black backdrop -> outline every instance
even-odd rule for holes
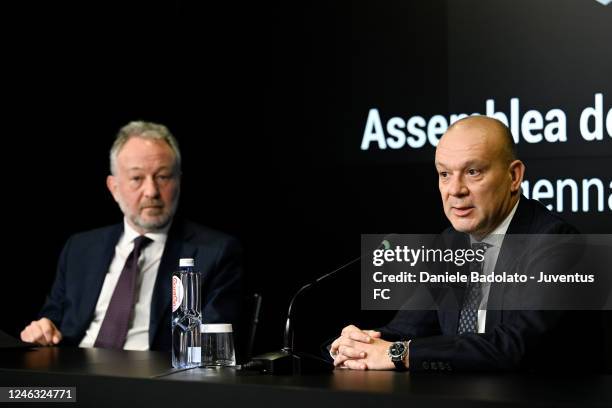
[[[566,211],[562,213],[585,232],[612,233],[612,216],[608,202],[611,190],[612,137],[604,132],[603,140],[585,143],[577,133],[579,111],[593,103],[594,93],[603,93],[604,116],[612,98],[612,9],[593,1],[397,1],[215,2],[97,2],[3,6],[3,100],[5,171],[5,232],[1,328],[15,334],[36,315],[52,282],[58,254],[67,237],[75,232],[120,221],[120,213],[105,188],[109,148],[116,130],[129,120],[142,119],[165,123],[178,137],[185,158],[181,211],[192,219],[237,236],[244,245],[247,291],[263,293],[264,301],[257,346],[259,352],[280,346],[285,309],[292,293],[304,283],[359,255],[360,233],[435,233],[446,227],[431,161],[434,149],[360,149],[369,109],[378,108],[383,122],[390,118],[484,112],[486,99],[495,99],[496,109],[508,112],[510,98],[520,98],[522,110],[560,108],[567,112],[568,143],[519,144],[519,152],[526,160],[529,180],[575,178],[600,178],[604,184],[604,211]],[[344,274],[303,298],[298,306],[298,347],[311,350],[350,321],[369,327],[386,322],[391,313],[364,313],[359,310],[359,269],[350,267]]]

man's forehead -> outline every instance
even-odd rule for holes
[[[128,145],[131,140],[119,151],[117,158],[118,167],[124,171],[130,172],[145,171],[150,171],[157,172],[165,169],[172,170],[176,159],[171,148],[164,143],[157,143],[160,141],[153,141],[153,143],[136,143]]]
[[[166,151],[162,150],[137,150],[135,151],[121,151],[118,156],[118,160],[136,165],[136,164],[150,162],[157,162],[174,161],[174,156],[171,150]]]
[[[170,168],[174,165],[175,159],[171,153],[152,153],[136,152],[131,154],[119,155],[118,158],[118,165],[128,170],[139,169],[143,169],[153,167],[160,169],[166,167]]]
[[[167,170],[172,170],[173,168],[172,163],[153,163],[149,164],[127,163],[123,163],[122,168],[129,172],[140,171],[146,171],[152,169],[156,171]]]
[[[446,132],[439,142],[436,151],[436,156],[439,152],[447,154],[452,154],[454,153],[463,154],[470,152],[495,150],[496,146],[499,142],[496,134],[486,127],[472,124],[462,124]]]
[[[168,144],[161,140],[149,139],[144,139],[137,137],[133,137],[128,140],[118,153],[117,158],[121,160],[131,161],[144,160],[142,161],[153,160],[162,160],[167,159],[174,160],[174,153]]]
[[[436,161],[447,159],[468,159],[484,158],[487,154],[488,147],[486,142],[487,141],[481,138],[476,138],[472,139],[465,139],[461,140],[457,139],[451,141],[445,140],[446,143],[440,143],[437,147],[435,155]]]

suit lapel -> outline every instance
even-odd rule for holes
[[[450,300],[438,311],[441,329],[444,334],[455,334],[457,331],[460,311],[463,300],[466,284],[449,285],[446,292]],[[470,244],[469,235],[455,231],[452,235],[448,247],[452,249],[463,249],[470,248]],[[449,270],[457,270],[463,275],[469,275],[469,263],[459,267],[452,264],[446,267]]]
[[[527,197],[522,196],[520,200],[516,211],[506,234],[525,234],[529,233],[533,217],[533,205]],[[489,328],[494,327],[501,322],[504,290],[503,285],[494,283],[491,286],[488,299],[488,307],[485,328]],[[518,259],[515,254],[522,252],[523,243],[519,242],[515,239],[511,245],[505,239],[495,266],[495,271],[512,271]],[[460,310],[448,310],[439,312],[441,326],[446,333],[456,333]],[[465,234],[456,232],[457,235],[453,237],[453,247],[458,248],[465,247],[469,247],[469,237]],[[460,306],[463,301],[458,296]]]
[[[123,224],[118,224],[111,228],[109,232],[95,245],[91,248],[91,252],[87,255],[90,260],[99,260],[99,262],[90,262],[86,264],[92,269],[83,272],[83,277],[85,280],[83,286],[83,293],[92,294],[83,298],[80,310],[80,315],[81,331],[85,332],[91,321],[94,315],[96,306],[102,286],[114,256],[116,245],[123,232]]]
[[[499,272],[505,271],[509,273],[514,273],[515,267],[520,258],[515,255],[523,253],[525,242],[519,241],[516,237],[511,240],[504,239],[494,271]],[[532,203],[526,197],[521,196],[517,209],[506,233],[508,235],[527,234],[532,223],[533,213]],[[491,286],[488,299],[488,307],[485,328],[489,328],[494,327],[500,323],[502,319],[504,292],[504,284],[494,283]]]

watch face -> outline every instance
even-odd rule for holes
[[[396,342],[391,345],[389,350],[389,354],[393,357],[401,357],[405,350],[405,345],[401,342]]]

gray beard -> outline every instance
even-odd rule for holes
[[[119,206],[124,215],[136,226],[148,232],[155,232],[160,230],[166,227],[171,221],[176,211],[178,203],[178,193],[177,196],[171,204],[170,209],[167,213],[162,215],[155,221],[144,222],[141,218],[139,214],[132,214],[128,215],[128,213],[123,203],[124,202],[119,201]]]

